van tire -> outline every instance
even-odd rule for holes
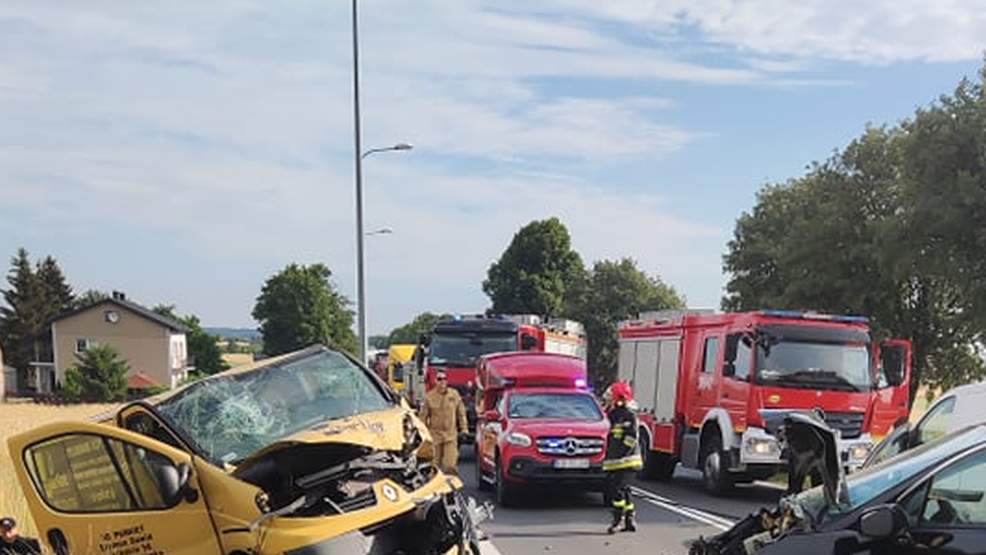
[[[700,459],[704,487],[707,492],[716,496],[724,495],[733,489],[734,482],[727,468],[728,457],[722,448],[722,442],[717,429],[711,433],[706,434],[702,442]]]

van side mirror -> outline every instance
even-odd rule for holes
[[[880,540],[894,538],[907,528],[907,520],[901,508],[896,503],[877,506],[863,513],[859,520],[860,533],[868,538]]]
[[[194,502],[199,498],[196,490],[190,487],[189,483],[191,475],[191,467],[185,463],[181,463],[176,466],[169,464],[157,467],[157,478],[162,498],[166,506],[171,507],[178,505],[183,499],[189,502]]]
[[[537,338],[529,334],[523,334],[521,337],[521,349],[526,351],[529,350],[533,350],[537,345]]]

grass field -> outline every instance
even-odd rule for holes
[[[36,536],[37,532],[29,512],[19,484],[14,474],[11,458],[7,448],[8,437],[44,424],[65,420],[82,420],[110,409],[115,405],[87,405],[55,406],[19,403],[0,403],[0,481],[0,515],[10,515],[18,520],[22,533],[31,536]]]

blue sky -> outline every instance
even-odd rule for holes
[[[976,73],[985,47],[986,2],[651,0],[417,0],[363,0],[362,11],[365,147],[413,142],[413,152],[372,156],[365,165],[367,228],[392,227],[394,234],[368,238],[369,328],[381,333],[425,310],[471,312],[488,306],[479,283],[518,227],[533,219],[559,215],[586,261],[629,256],[682,291],[694,307],[717,306],[725,280],[719,264],[735,220],[763,183],[788,179],[858,135],[867,124],[894,123]],[[0,4],[0,244],[9,256],[19,246],[58,258],[76,289],[121,289],[143,304],[172,303],[212,325],[253,326],[250,312],[264,278],[289,262],[329,264],[338,287],[351,296],[354,289],[354,241],[348,1],[337,0],[281,2],[241,0],[156,4],[120,1],[60,2],[40,1]]]

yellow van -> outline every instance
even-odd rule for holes
[[[413,344],[397,344],[389,346],[389,361],[387,367],[387,379],[389,384],[394,390],[399,392],[404,389],[404,378],[406,371],[410,370],[410,365],[413,359],[414,353],[417,346]]]
[[[7,440],[18,478],[42,538],[57,555],[167,554],[172,555],[303,555],[385,553],[478,553],[475,503],[462,497],[460,480],[443,475],[431,462],[417,459],[417,451],[431,441],[427,429],[402,400],[368,370],[340,352],[317,346],[218,374],[146,401],[135,402],[88,422],[51,423]]]

